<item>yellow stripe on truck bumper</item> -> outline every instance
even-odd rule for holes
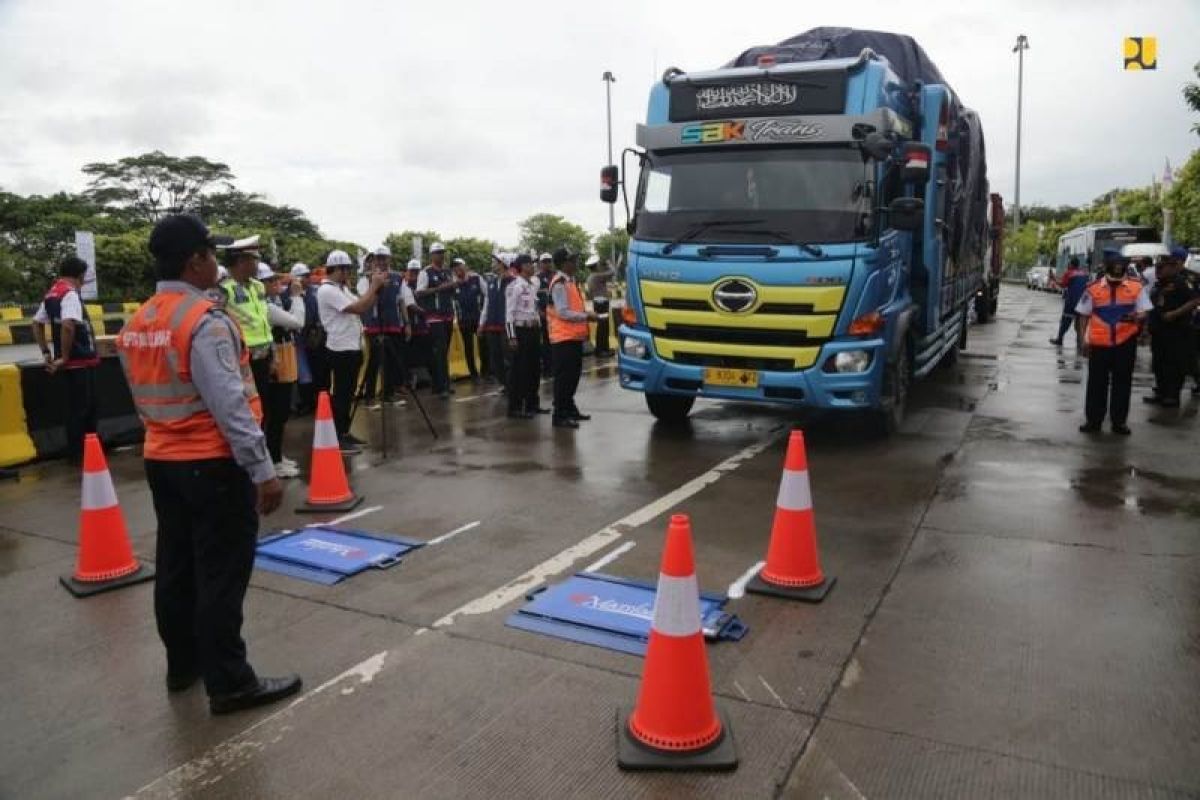
[[[812,366],[815,362],[820,350],[819,346],[797,348],[754,345],[739,345],[675,340],[657,336],[653,340],[658,356],[670,360],[676,360],[676,356],[681,353],[704,355],[727,356],[755,359],[790,360],[795,368],[802,369]]]

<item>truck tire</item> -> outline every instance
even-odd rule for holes
[[[906,409],[911,378],[911,371],[909,349],[907,344],[901,346],[895,358],[889,362],[884,371],[881,404],[881,408],[873,413],[875,430],[878,435],[886,437],[896,433],[902,425]]]
[[[990,302],[986,292],[977,296],[974,301],[975,305],[976,319],[979,324],[983,324],[987,323],[993,311],[991,302]]]
[[[693,407],[695,398],[690,396],[646,393],[645,398],[648,409],[659,421],[669,424],[679,424],[685,420]]]

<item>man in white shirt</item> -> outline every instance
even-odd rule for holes
[[[335,426],[343,452],[356,452],[364,442],[350,434],[350,409],[362,363],[362,323],[360,315],[371,308],[386,276],[374,272],[362,297],[356,297],[347,286],[354,266],[348,254],[340,250],[333,250],[326,259],[326,280],[317,291],[318,312],[326,335],[326,356],[333,375],[331,398]]]
[[[505,322],[508,345],[514,356],[509,376],[508,399],[508,417],[518,419],[529,419],[542,411],[539,400],[541,324],[537,305],[537,290],[531,281],[533,273],[533,262],[530,256],[521,253],[512,264],[519,270],[518,275],[509,283],[505,291]]]
[[[66,417],[64,421],[67,454],[70,459],[81,459],[84,435],[96,431],[96,401],[95,372],[99,362],[93,330],[79,293],[88,263],[71,255],[61,261],[58,269],[59,277],[48,291],[34,316],[33,333],[51,375],[62,370],[66,402]],[[48,323],[51,327],[52,353],[47,341],[44,328]]]

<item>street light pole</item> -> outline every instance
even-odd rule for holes
[[[1014,208],[1014,229],[1019,229],[1021,209],[1020,202],[1021,137],[1022,119],[1023,73],[1023,52],[1029,48],[1027,36],[1023,35],[1018,35],[1016,44],[1012,50],[1018,54],[1018,85],[1017,108],[1016,152],[1015,175]]]
[[[604,71],[602,78],[606,85],[607,146],[608,165],[613,165],[612,125],[611,104],[611,88],[616,79],[612,72]],[[609,224],[608,229],[610,236],[610,268],[615,270],[616,264],[615,243],[612,239],[612,234],[615,228],[615,204],[609,202]]]

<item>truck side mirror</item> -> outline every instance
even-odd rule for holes
[[[893,200],[888,207],[889,223],[890,227],[903,231],[915,231],[920,229],[924,220],[924,213],[925,207],[922,199],[909,197],[898,197]]]
[[[861,146],[862,150],[871,158],[877,161],[885,161],[892,155],[893,149],[893,144],[885,135],[872,131],[863,138]]]
[[[613,164],[602,168],[601,173],[601,185],[600,198],[603,202],[611,204],[615,203],[618,197],[619,175],[619,168]]]
[[[911,142],[904,145],[903,156],[902,180],[923,186],[928,182],[931,157],[931,149],[926,145],[919,143]]]

